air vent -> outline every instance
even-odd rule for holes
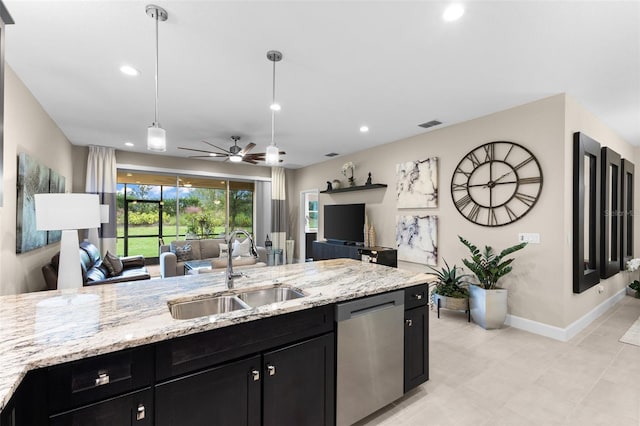
[[[428,128],[436,126],[441,124],[443,123],[437,120],[433,120],[422,124],[419,124],[419,127]]]
[[[339,155],[338,153],[332,152],[331,153],[325,154],[325,156],[330,157],[334,157]]]

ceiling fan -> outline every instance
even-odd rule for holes
[[[258,161],[265,161],[265,157],[266,153],[248,153],[257,145],[254,143],[249,143],[243,148],[238,147],[238,141],[242,138],[239,136],[230,136],[234,143],[228,150],[217,146],[207,141],[201,141],[219,151],[212,151],[200,149],[181,147],[177,147],[179,149],[201,153],[200,155],[192,155],[188,158],[207,158],[226,157],[229,161],[236,162],[246,162],[252,164],[258,164]],[[286,152],[280,151],[279,155],[284,155]]]

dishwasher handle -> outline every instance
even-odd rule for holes
[[[404,306],[404,291],[396,291],[394,292],[381,294],[343,303],[336,305],[336,321],[339,322],[348,320],[355,317],[372,313],[376,311],[399,306]]]

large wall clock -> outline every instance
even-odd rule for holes
[[[455,169],[451,183],[451,193],[456,209],[468,220],[479,225],[491,227],[501,226],[514,222],[528,213],[538,200],[543,185],[543,177],[539,162],[529,150],[516,143],[503,141],[496,141],[479,146],[464,156]]]

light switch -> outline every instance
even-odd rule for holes
[[[526,242],[532,244],[539,244],[540,242],[540,234],[538,233],[519,233],[518,236],[518,241],[521,242]]]

